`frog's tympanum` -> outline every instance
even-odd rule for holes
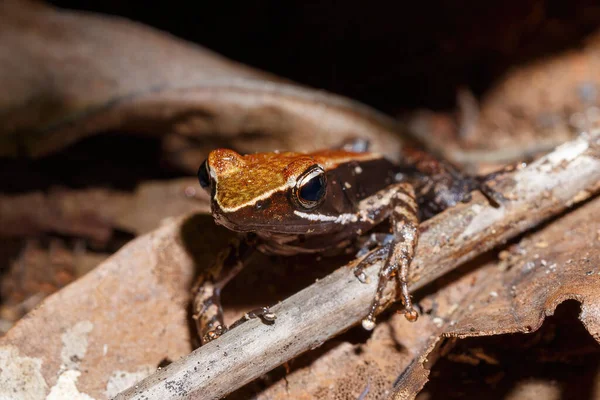
[[[364,328],[373,330],[377,308],[386,285],[393,276],[399,280],[401,299],[404,304],[407,319],[414,321],[418,315],[412,304],[407,285],[407,274],[417,244],[419,219],[426,218],[469,197],[469,192],[479,186],[475,180],[462,178],[449,165],[437,161],[425,153],[414,150],[406,152],[403,164],[397,165],[377,154],[348,148],[309,153],[281,152],[241,155],[229,149],[215,149],[200,167],[198,175],[201,186],[211,193],[211,209],[216,222],[234,231],[242,232],[240,239],[223,253],[218,262],[201,276],[195,290],[194,317],[203,343],[215,339],[226,330],[219,296],[223,286],[240,271],[249,255],[255,248],[267,254],[290,255],[305,252],[315,253],[346,248],[356,243],[356,239],[387,219],[391,222],[391,234],[373,234],[358,255],[363,257],[355,272],[358,279],[364,280],[364,268],[378,261],[385,260],[379,275],[378,287],[369,311],[362,323]],[[265,315],[269,316],[268,309],[264,307]]]

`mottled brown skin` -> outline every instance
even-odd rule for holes
[[[366,254],[356,270],[357,278],[362,279],[362,270],[376,261],[386,260],[379,276],[378,288],[369,313],[362,323],[367,330],[374,327],[375,315],[383,291],[388,281],[395,276],[400,283],[402,299],[408,320],[416,320],[417,314],[412,305],[407,286],[407,275],[417,242],[419,217],[426,218],[447,207],[469,198],[469,192],[479,186],[476,181],[463,178],[451,167],[418,150],[407,150],[404,164],[396,165],[375,153],[340,150],[328,150],[309,153],[262,153],[243,156],[229,149],[219,149],[212,151],[199,172],[200,181],[211,194],[211,210],[216,222],[232,230],[246,233],[223,253],[219,261],[200,277],[195,289],[194,316],[203,343],[214,339],[226,330],[220,303],[220,291],[243,267],[245,260],[254,248],[269,254],[291,255],[303,252],[315,253],[345,248],[353,244],[356,238],[386,220],[391,220],[392,235],[374,236],[367,246],[375,244],[380,246],[370,253],[363,249],[359,254]],[[303,197],[313,198],[313,192],[318,193],[318,202],[308,201]],[[316,192],[315,187],[323,189]]]

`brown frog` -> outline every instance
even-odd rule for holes
[[[213,150],[197,173],[201,186],[210,192],[212,213],[217,223],[241,233],[240,238],[223,253],[218,262],[201,276],[195,289],[194,316],[203,344],[226,332],[220,300],[221,290],[243,267],[245,261],[254,249],[268,254],[289,255],[300,253],[318,253],[352,246],[357,239],[387,219],[391,222],[391,234],[372,234],[357,255],[364,256],[355,271],[357,278],[364,281],[364,268],[380,260],[386,260],[379,274],[379,283],[369,311],[361,323],[368,331],[375,327],[375,314],[385,287],[391,277],[397,277],[406,318],[415,321],[418,315],[412,304],[407,284],[407,274],[417,245],[419,220],[427,218],[452,205],[469,199],[471,190],[483,187],[480,180],[461,176],[448,164],[438,161],[427,153],[414,149],[405,150],[403,163],[395,164],[378,154],[365,151],[361,141],[339,149],[318,151],[310,153],[278,152],[243,155],[227,149]],[[275,318],[266,307],[252,314],[268,319]],[[485,193],[494,197],[494,193],[486,189]]]

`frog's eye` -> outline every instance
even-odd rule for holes
[[[208,166],[207,161],[209,160],[205,160],[201,165],[198,171],[198,179],[200,184],[202,188],[206,188],[210,187],[210,183],[211,184],[208,170]]]
[[[320,167],[315,165],[307,170],[297,181],[295,193],[296,199],[301,206],[306,209],[311,209],[319,205],[325,196],[326,188],[326,179],[324,170]]]

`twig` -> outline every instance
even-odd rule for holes
[[[327,340],[354,325],[366,315],[375,289],[378,266],[373,266],[366,271],[369,282],[363,285],[354,277],[352,268],[346,266],[271,308],[278,318],[273,325],[267,325],[258,320],[251,320],[152,375],[118,395],[116,399],[176,399],[185,398],[212,399],[222,397],[301,353],[319,346]],[[493,209],[479,193],[475,193],[471,202],[457,206],[422,224],[420,240],[410,277],[411,289],[420,288],[466,261],[531,228],[600,190],[600,136],[596,132],[564,144],[548,155],[526,167],[507,174],[497,187],[509,199],[502,207]],[[393,296],[385,300],[390,304]]]

